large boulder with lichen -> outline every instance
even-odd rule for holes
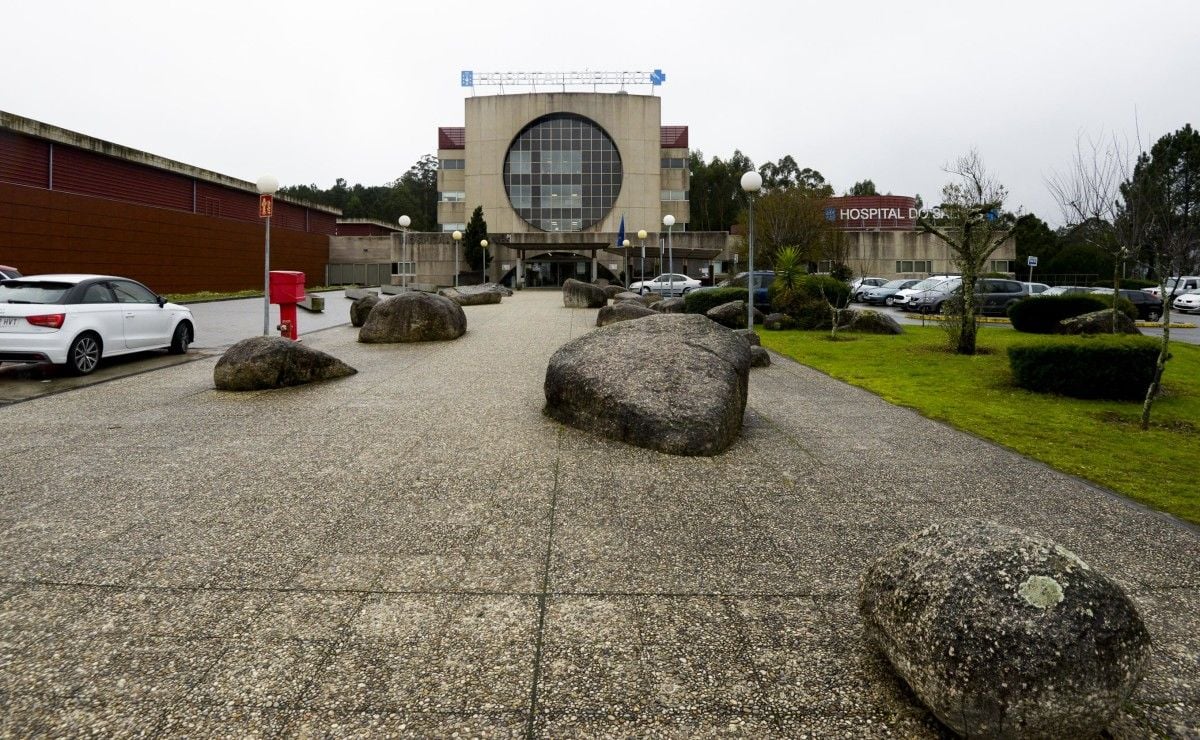
[[[795,320],[786,314],[775,312],[767,315],[763,322],[763,328],[774,331],[794,328],[796,324]]]
[[[722,304],[708,310],[705,315],[712,320],[729,328],[737,328],[746,327],[748,314],[748,307],[747,302],[738,300]],[[763,323],[763,313],[756,307],[753,314],[755,324]]]
[[[375,294],[368,294],[353,301],[350,308],[350,316],[352,327],[359,328],[364,324],[368,315],[373,308],[380,300],[379,296]]]
[[[1114,325],[1114,313],[1110,308],[1101,311],[1091,312],[1059,321],[1056,333],[1072,335],[1099,334],[1135,334],[1140,335],[1142,333],[1133,320],[1120,310],[1115,313],[1115,329]]]
[[[716,455],[731,446],[740,435],[746,403],[750,356],[749,344],[699,314],[654,314],[632,321],[624,321],[591,331],[563,345],[550,359],[545,378],[546,414],[564,423],[609,438],[675,455]]]
[[[476,285],[444,288],[438,291],[438,295],[448,298],[461,306],[467,306],[497,304],[501,302],[503,294],[495,284]]]
[[[619,295],[628,291],[624,286],[617,284],[619,285],[607,285],[602,287],[609,299],[614,299]]]
[[[954,521],[930,527],[870,565],[862,578],[860,609],[867,635],[922,702],[945,724],[963,737],[1013,737],[1068,738],[1097,736],[1130,696],[1144,672],[1150,653],[1150,638],[1134,604],[1116,583],[1060,545],[992,522]]]
[[[410,292],[396,295],[380,301],[371,311],[360,331],[358,341],[365,343],[398,343],[452,340],[462,336],[466,331],[467,323],[465,313],[459,304],[444,296],[420,292]]]
[[[603,288],[599,286],[569,278],[564,283],[562,289],[564,306],[568,308],[599,308],[605,306],[608,302],[608,297]]]
[[[602,307],[597,314],[596,326],[600,327],[619,322],[637,319],[657,314],[657,312],[636,302],[628,301],[622,301],[609,306]]]
[[[682,297],[669,297],[656,302],[653,306],[654,310],[663,313],[684,313],[686,304]]]
[[[893,335],[899,335],[904,333],[903,327],[891,316],[875,310],[865,309],[845,312],[849,314],[848,322],[844,327],[847,331],[870,334]]]
[[[218,390],[235,391],[257,391],[294,386],[353,375],[356,370],[335,357],[292,340],[277,336],[262,336],[243,340],[229,347],[218,361],[214,369],[214,385]]]

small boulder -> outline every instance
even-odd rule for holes
[[[641,296],[645,304],[652,307],[664,300],[664,297],[658,293],[649,292]]]
[[[1132,601],[1117,584],[1056,543],[991,522],[955,521],[930,527],[868,567],[861,582],[860,608],[867,634],[917,696],[944,723],[963,737],[1091,737],[1099,734],[1131,694],[1147,666],[1151,639]]]
[[[873,310],[865,309],[849,311],[848,322],[842,326],[848,331],[873,334],[894,335],[899,335],[905,332],[899,323],[889,315]]]
[[[794,328],[796,322],[789,316],[782,313],[771,313],[766,316],[763,322],[764,328],[774,331]]]
[[[646,316],[656,315],[656,311],[633,301],[623,301],[610,306],[603,307],[598,311],[596,326],[600,327],[619,322],[642,318]]]
[[[680,297],[672,297],[662,299],[654,305],[654,310],[662,313],[684,313],[685,307],[685,300]]]
[[[350,312],[351,323],[353,327],[358,328],[362,326],[373,307],[381,300],[377,294],[369,293],[360,298],[356,299],[351,305]]]
[[[637,303],[644,306],[650,305],[650,303],[647,299],[648,297],[625,290],[613,296],[612,299],[614,303],[627,301]]]
[[[750,345],[751,355],[751,367],[766,367],[770,365],[771,361],[769,353],[765,348],[757,345]]]
[[[218,361],[214,369],[214,385],[218,390],[237,391],[255,391],[293,386],[352,375],[358,371],[337,358],[286,338],[275,336],[263,336],[243,340],[229,347]]]
[[[564,283],[562,288],[564,305],[569,308],[599,308],[605,306],[608,301],[608,297],[604,290],[599,286],[569,278]]]
[[[550,359],[545,378],[546,414],[564,423],[606,437],[675,455],[717,455],[735,442],[741,431],[746,402],[750,355],[750,345],[704,317],[692,314],[654,314],[635,321],[624,321],[589,332],[563,345]]]
[[[615,299],[622,294],[628,292],[626,288],[620,285],[610,285],[602,287],[609,299]]]
[[[761,346],[761,341],[757,333],[747,328],[733,329],[733,333],[748,342],[752,346]]]
[[[513,294],[513,290],[500,283],[493,282],[489,282],[477,287],[484,288],[500,293],[503,297],[511,297]]]
[[[359,334],[359,343],[385,343],[453,340],[463,335],[467,327],[466,317],[461,306],[454,301],[444,296],[419,292],[413,292],[397,295],[380,301],[369,314]]]
[[[486,285],[462,286],[455,288],[444,288],[439,290],[437,294],[452,300],[461,306],[467,306],[497,304],[501,302],[503,294],[499,291],[490,286]]]
[[[1058,325],[1058,333],[1072,335],[1095,334],[1113,334],[1113,311],[1110,309],[1100,310],[1061,320]],[[1116,333],[1123,334],[1139,334],[1143,333],[1124,312],[1117,311]]]
[[[748,309],[747,302],[738,300],[719,305],[707,311],[706,316],[716,322],[729,328],[740,328],[746,326]],[[754,323],[759,324],[763,322],[763,314],[755,307],[754,312]]]

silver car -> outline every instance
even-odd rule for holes
[[[701,286],[701,282],[686,275],[677,273],[665,273],[651,280],[635,282],[629,286],[629,290],[643,295],[649,293],[657,293],[666,297],[683,295]]]

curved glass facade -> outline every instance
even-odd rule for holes
[[[503,176],[506,192],[513,208],[527,223],[540,230],[550,232],[575,232],[584,230],[601,220],[612,208],[619,194],[622,182],[622,162],[617,148],[607,133],[591,120],[574,114],[551,114],[534,120],[519,133],[510,146],[505,158]]]

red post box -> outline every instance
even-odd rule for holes
[[[269,271],[270,302],[280,306],[280,323],[279,328],[282,335],[293,340],[298,340],[297,309],[297,304],[306,299],[305,282],[305,273],[296,271]]]

